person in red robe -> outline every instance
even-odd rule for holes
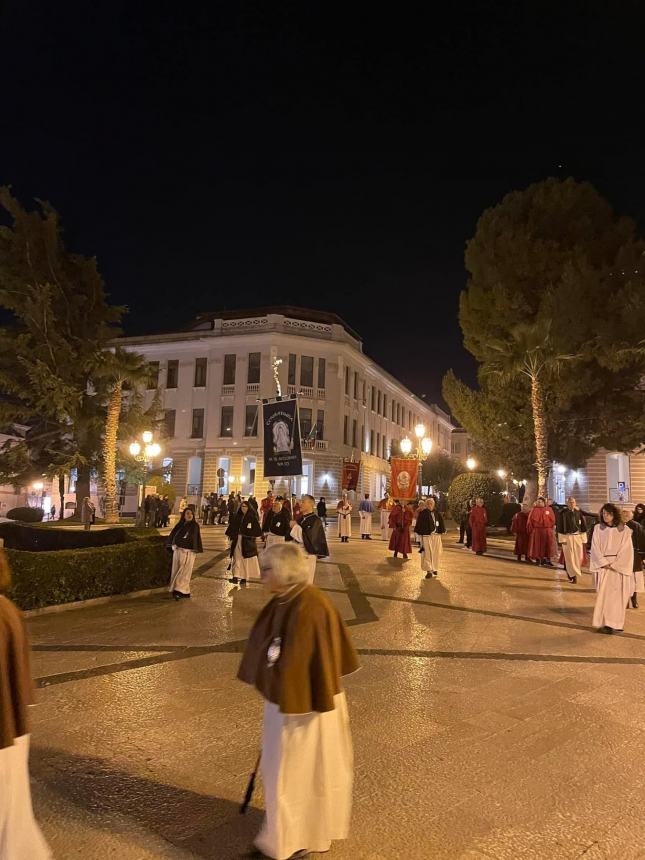
[[[516,513],[513,517],[511,524],[511,532],[516,535],[514,550],[518,562],[521,562],[523,556],[528,563],[529,561],[528,553],[529,535],[527,529],[527,525],[529,514],[529,507],[526,503],[522,505],[522,510]]]
[[[394,558],[396,558],[398,553],[402,553],[404,560],[408,560],[408,555],[411,551],[410,528],[412,521],[412,513],[408,506],[404,509],[400,502],[396,502],[389,516],[388,525],[392,532],[388,548],[394,552]]]
[[[536,502],[528,517],[527,526],[529,537],[529,559],[541,566],[553,567],[552,558],[554,554],[554,539],[555,517],[551,508],[546,506],[544,498],[540,497]]]
[[[479,555],[484,554],[487,549],[486,533],[487,521],[487,512],[482,498],[477,498],[474,506],[469,515],[469,524],[471,528],[472,536],[472,551]]]

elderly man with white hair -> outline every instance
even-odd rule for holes
[[[301,545],[306,555],[306,561],[308,568],[308,583],[313,585],[315,574],[317,558],[327,557],[329,553],[325,532],[322,522],[315,512],[315,498],[310,495],[303,495],[300,508],[302,516],[299,523],[292,519],[290,524],[291,528],[290,535],[293,540]]]
[[[339,612],[322,592],[308,583],[308,570],[302,550],[292,542],[272,545],[261,557],[262,579],[273,597],[260,613],[251,632],[238,673],[238,679],[254,686],[265,699],[262,742],[261,771],[265,794],[266,816],[254,844],[258,852],[276,860],[286,860],[299,852],[327,852],[335,839],[344,839],[348,835],[352,801],[353,755],[345,695],[342,689],[342,677],[355,671],[359,665],[357,656]]]

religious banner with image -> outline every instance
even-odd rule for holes
[[[342,484],[341,485],[343,491],[356,491],[357,489],[360,472],[360,459],[357,463],[349,460],[343,460]]]
[[[396,500],[410,500],[416,498],[417,494],[417,478],[418,460],[409,458],[393,458],[391,460],[391,491],[392,497]]]
[[[263,404],[264,468],[264,478],[275,478],[283,476],[302,476],[302,455],[297,401],[295,398],[290,400],[284,400]]]

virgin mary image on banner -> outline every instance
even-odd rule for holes
[[[283,476],[297,476],[302,474],[302,460],[298,410],[296,398],[263,404],[264,460],[264,475],[268,478],[275,478]]]
[[[274,454],[279,454],[290,453],[293,447],[289,428],[286,422],[282,420],[279,420],[274,423],[272,428],[273,440],[273,448]]]

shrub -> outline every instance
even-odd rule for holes
[[[502,509],[501,484],[497,478],[483,473],[465,473],[456,477],[450,486],[448,497],[449,510],[452,518],[458,521],[466,501],[482,496],[488,513],[488,524],[496,524],[501,516]]]
[[[132,540],[120,545],[50,552],[28,552],[8,549],[7,554],[12,571],[12,586],[9,595],[21,609],[26,610],[58,604],[158,587],[168,584],[171,558],[165,549],[165,539],[159,536]]]
[[[15,523],[0,523],[0,537],[4,538],[6,547],[26,551],[51,551],[105,546],[125,543],[127,529],[120,527],[90,531],[80,529],[60,528],[49,528],[37,527]]]
[[[44,511],[42,508],[18,507],[8,511],[6,515],[8,519],[29,523],[41,522],[44,515]]]

